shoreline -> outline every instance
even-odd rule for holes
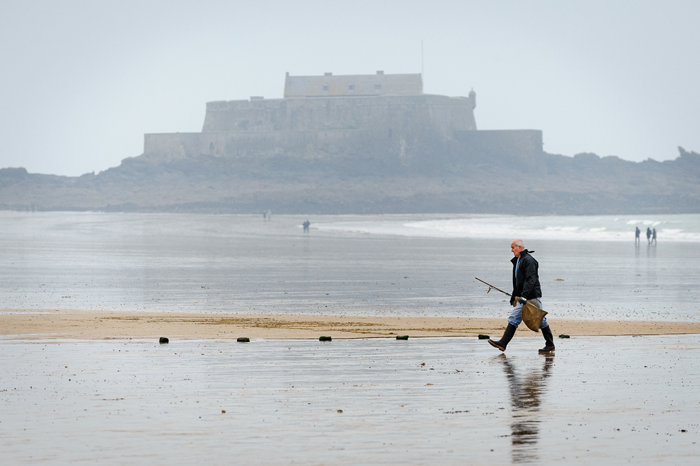
[[[315,339],[324,334],[336,339],[371,338],[389,338],[398,335],[408,335],[412,337],[476,337],[482,333],[499,339],[506,325],[506,318],[454,317],[402,317],[290,314],[182,313],[162,312],[0,309],[0,336],[5,340],[90,340],[167,337],[181,339],[235,339],[239,337],[274,339]],[[549,318],[554,335],[595,336],[664,335],[700,334],[700,322],[577,320]],[[532,332],[522,324],[516,333],[515,338],[541,337],[541,333]]]

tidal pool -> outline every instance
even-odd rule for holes
[[[82,462],[114,464],[335,464],[497,464],[536,463],[612,464],[621,461],[637,464],[690,464],[700,456],[700,391],[700,335],[647,337],[592,337],[558,340],[556,356],[537,355],[540,340],[515,339],[504,355],[480,340],[461,338],[391,340],[387,339],[318,341],[254,341],[247,343],[172,340],[165,346],[153,341],[0,341],[0,448],[3,464],[65,464]]]

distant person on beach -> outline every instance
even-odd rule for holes
[[[640,242],[640,235],[641,231],[640,230],[636,225],[635,230],[635,243],[637,246]]]
[[[655,228],[653,228],[652,233],[652,244],[656,245],[657,243],[657,233]]]
[[[310,222],[307,220],[304,221],[302,225],[303,225],[303,229],[304,233],[308,233],[309,232]]]
[[[646,232],[646,236],[649,244],[651,243],[651,237],[652,233],[650,228],[648,227]]]
[[[530,254],[535,252],[525,249],[522,239],[514,239],[511,244],[511,250],[514,256],[511,260],[513,267],[512,279],[513,287],[510,303],[514,308],[508,319],[508,325],[500,341],[488,340],[489,344],[504,352],[508,344],[513,337],[518,326],[522,321],[522,307],[528,301],[542,310],[542,304],[540,299],[542,295],[538,274],[538,262]],[[545,316],[540,326],[546,343],[544,348],[539,350],[540,355],[555,352],[555,346],[553,342],[553,335]]]

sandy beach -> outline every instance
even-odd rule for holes
[[[257,216],[221,216],[43,213],[0,217],[3,230],[0,317],[0,433],[4,464],[63,464],[98,461],[116,465],[221,463],[224,457],[256,464],[535,464],[578,463],[690,464],[698,457],[697,430],[699,411],[700,308],[692,293],[700,251],[678,242],[640,248],[612,241],[531,241],[542,266],[543,305],[556,338],[557,353],[538,355],[543,336],[522,326],[504,354],[476,337],[481,333],[500,339],[510,310],[507,299],[475,281],[474,276],[505,287],[510,273],[509,239],[400,236],[417,229],[403,224],[431,220],[423,217],[310,217],[312,232],[305,235],[300,226],[305,216],[277,216],[266,222]],[[561,218],[530,219],[516,228],[543,232],[624,229],[633,218],[573,219]],[[687,219],[668,216],[657,221],[700,232]],[[502,219],[486,230],[508,228],[513,219]],[[323,222],[353,230],[320,230]],[[368,225],[381,233],[356,233]],[[238,337],[250,337],[250,343],[236,344]],[[168,337],[171,344],[159,345],[159,337]],[[409,341],[395,340],[396,335],[409,335]],[[318,341],[327,334],[333,342]]]
[[[273,314],[195,313],[99,311],[1,309],[0,314],[0,334],[5,338],[28,340],[37,339],[59,339],[80,340],[169,337],[183,339],[233,339],[241,337],[272,339],[314,339],[325,334],[339,339],[356,338],[391,337],[395,335],[409,335],[413,337],[475,337],[481,334],[500,336],[505,326],[506,318],[412,317],[361,316],[292,314]],[[566,334],[574,336],[671,335],[700,333],[700,323],[692,322],[575,320],[549,319],[555,335]],[[517,333],[517,337],[539,337],[522,324]]]

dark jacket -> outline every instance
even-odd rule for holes
[[[522,297],[526,299],[538,298],[542,297],[541,289],[538,274],[538,262],[530,254],[535,252],[524,249],[520,254],[520,262],[515,256],[511,260],[513,267],[513,290],[511,298],[511,306],[515,296]],[[517,279],[515,272],[516,263],[518,264]]]

